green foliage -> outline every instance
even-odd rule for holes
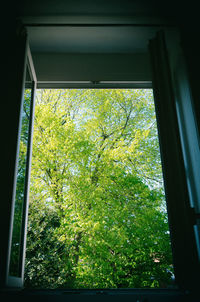
[[[59,287],[78,288],[122,288],[145,287],[166,287],[171,284],[172,262],[167,217],[164,197],[158,139],[153,99],[151,90],[89,89],[71,89],[66,90],[38,90],[35,114],[29,214],[26,259],[26,286],[32,287],[55,288]]]

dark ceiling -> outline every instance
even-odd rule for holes
[[[143,53],[147,51],[147,41],[155,36],[155,33],[158,29],[158,27],[134,27],[130,26],[126,27],[85,27],[56,27],[50,26],[52,27],[28,27],[29,40],[32,52],[61,53]]]
[[[107,18],[114,17],[117,19],[124,17],[145,18],[159,18],[164,20],[167,19],[173,22],[177,22],[177,20],[182,20],[186,17],[189,18],[191,12],[195,13],[199,1],[192,0],[188,1],[172,0],[83,0],[24,0],[18,1],[14,1],[16,5],[16,10],[17,16],[25,18],[27,17],[34,22],[34,18],[39,17],[45,18],[50,17],[59,17],[61,21],[63,17],[76,18],[80,17],[87,18],[92,18],[107,17]]]
[[[50,15],[55,15],[59,16],[66,15],[91,15],[95,16],[104,15],[114,15],[119,16],[126,15],[155,15],[173,15],[175,7],[175,1],[174,1],[142,0],[84,0],[86,1],[80,0],[33,0],[35,1],[28,0],[23,0],[18,2],[17,9],[19,15],[28,16],[36,16],[41,15],[45,16]],[[173,8],[169,3],[173,3]]]
[[[147,41],[153,37],[158,29],[184,23],[189,21],[190,11],[195,11],[194,2],[191,0],[189,5],[185,1],[159,0],[87,0],[22,0],[15,2],[17,18],[27,26],[30,44],[32,52],[74,53],[143,53],[147,51]]]

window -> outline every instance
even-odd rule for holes
[[[25,286],[40,288],[108,288],[167,288],[173,286],[173,268],[169,232],[163,183],[153,96],[151,89],[55,89],[53,90],[38,90],[36,99],[33,147],[32,170],[30,193],[25,276]]]
[[[198,286],[196,277],[198,268],[197,263],[197,249],[193,231],[194,218],[191,213],[188,194],[187,184],[185,180],[185,168],[183,164],[182,149],[179,138],[179,128],[177,122],[177,116],[174,103],[175,103],[172,86],[175,84],[171,83],[169,66],[171,68],[172,63],[169,64],[166,54],[166,46],[163,42],[163,40],[159,35],[151,44],[153,75],[153,82],[156,105],[156,109],[158,120],[158,128],[160,133],[161,147],[161,154],[162,158],[167,202],[168,209],[174,261],[174,266],[177,283],[179,284],[180,288],[187,289],[197,288]],[[4,239],[5,247],[3,254],[3,259],[2,264],[6,266],[2,271],[3,280],[8,276],[8,265],[10,258],[10,251],[12,235],[12,222],[13,212],[9,208],[7,215],[8,220],[11,221],[10,234],[9,240],[10,244],[8,248]],[[23,251],[20,255],[20,273],[16,278],[9,276],[6,281],[8,285],[23,286],[23,266],[24,244]],[[24,210],[23,223],[21,237],[23,242],[26,242],[25,229],[27,211]],[[30,70],[33,71],[33,65]],[[32,80],[35,80],[34,76]]]
[[[30,152],[29,136],[30,132],[31,124],[30,119],[32,107],[32,84],[29,71],[29,67],[27,64],[26,74],[25,85],[21,118],[20,133],[19,151],[17,167],[16,191],[15,196],[15,206],[13,227],[12,244],[11,250],[10,271],[11,276],[18,276],[21,274],[20,269],[20,254],[22,251],[22,245],[23,235],[24,231],[22,226],[24,217],[23,213],[26,206],[28,178],[28,167]]]
[[[22,78],[22,91],[20,91],[20,102],[18,132],[17,149],[14,180],[13,193],[13,200],[11,212],[12,214],[11,219],[11,228],[12,230],[9,244],[9,251],[7,261],[7,270],[6,283],[11,284],[15,287],[23,287],[24,265],[26,239],[26,234],[27,216],[29,193],[29,186],[30,170],[32,146],[33,117],[34,115],[34,96],[36,85],[36,77],[29,47],[26,40],[24,40],[24,51],[25,61],[23,57],[24,76]]]

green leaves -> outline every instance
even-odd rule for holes
[[[37,97],[34,132],[29,215],[27,243],[26,282],[27,286],[38,287],[99,288],[145,287],[161,287],[170,285],[172,260],[162,181],[162,176],[152,90],[112,89],[69,89],[67,90],[38,90]]]

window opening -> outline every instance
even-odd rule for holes
[[[152,89],[42,89],[37,91],[35,113],[29,208],[25,273],[25,286],[33,288],[133,288],[166,288],[173,287],[174,279],[171,248],[164,190],[156,121]]]

